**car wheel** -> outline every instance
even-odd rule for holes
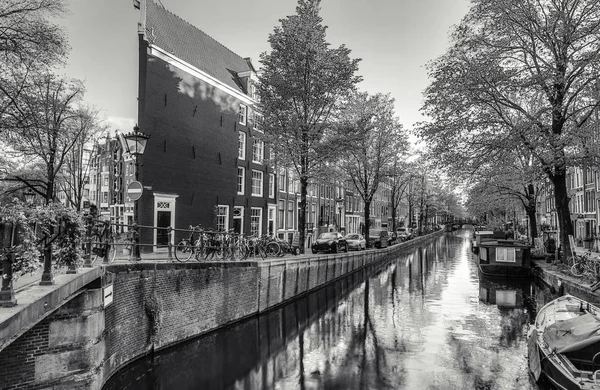
[[[338,248],[337,244],[332,244],[331,252],[333,253],[337,253],[338,252]]]
[[[345,252],[348,253],[349,252],[349,248],[347,243],[346,242],[345,248]]]
[[[313,248],[312,251],[313,254],[316,254],[318,251],[317,250]]]

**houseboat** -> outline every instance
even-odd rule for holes
[[[599,389],[600,383],[600,309],[586,301],[570,295],[564,295],[548,303],[539,310],[535,322],[530,328],[528,335],[528,347],[529,369],[536,382],[543,375],[558,389],[574,390],[589,389]]]
[[[515,278],[515,279],[491,277],[483,275],[479,275],[479,300],[484,303],[494,305],[501,309],[519,309],[525,307],[525,303],[530,295],[530,288],[531,280],[527,278]]]
[[[504,231],[496,230],[475,230],[473,234],[471,241],[471,251],[477,255],[479,249],[479,245],[483,242],[489,240],[502,239],[506,239],[506,234]]]
[[[513,240],[498,239],[494,240],[486,240],[479,243],[477,256],[480,273],[487,276],[516,277],[531,276],[531,262],[530,247],[526,244]]]

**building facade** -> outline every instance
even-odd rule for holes
[[[151,136],[140,161],[139,180],[145,189],[138,203],[139,225],[185,229],[190,225],[226,231],[230,229],[245,234],[265,234],[275,226],[275,176],[264,162],[265,145],[258,136],[260,132],[260,115],[254,108],[256,103],[253,84],[256,80],[256,72],[249,59],[240,57],[203,32],[151,0],[144,0],[139,3],[141,20],[138,25],[139,41],[139,90],[138,123],[141,131]],[[141,229],[141,243],[152,243],[155,249],[166,244],[168,237],[161,237],[156,230]],[[186,233],[177,232],[170,240],[174,244]]]

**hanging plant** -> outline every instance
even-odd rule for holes
[[[16,199],[10,203],[0,207],[0,223],[15,226],[17,230],[16,241],[17,245],[13,248],[16,258],[13,264],[13,278],[29,272],[33,272],[42,265],[41,252],[42,254],[45,241],[60,232],[52,243],[53,263],[55,267],[78,265],[82,262],[82,241],[85,231],[84,221],[76,211],[66,208],[61,203],[53,203],[46,206],[39,206],[33,207]]]
[[[3,244],[10,247],[12,245],[11,249],[15,255],[14,261],[12,265],[14,279],[21,275],[32,272],[41,266],[40,257],[40,252],[38,247],[35,229],[35,222],[32,222],[30,214],[31,210],[29,206],[16,199],[11,203],[0,206],[0,223],[9,231],[10,237],[13,237],[13,229],[16,230],[15,238],[15,242],[10,241]]]

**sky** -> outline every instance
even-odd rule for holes
[[[351,58],[361,58],[358,73],[364,78],[358,88],[369,93],[390,93],[395,100],[396,115],[406,129],[412,129],[415,123],[424,119],[419,112],[423,100],[422,93],[429,83],[425,64],[444,53],[449,43],[450,27],[459,23],[469,8],[469,0],[321,0],[321,14],[324,25],[328,26],[327,41],[334,47],[344,44],[351,50]],[[99,108],[113,130],[129,131],[137,119],[138,47],[137,24],[140,12],[133,7],[133,0],[68,0],[69,13],[57,21],[66,30],[71,48],[67,64],[60,72],[67,76],[83,80],[86,87],[85,101]],[[295,13],[296,0],[213,0],[206,1],[174,0],[160,0],[164,7],[209,35],[242,57],[250,57],[255,67],[260,68],[259,55],[270,50],[267,38],[282,18]]]

